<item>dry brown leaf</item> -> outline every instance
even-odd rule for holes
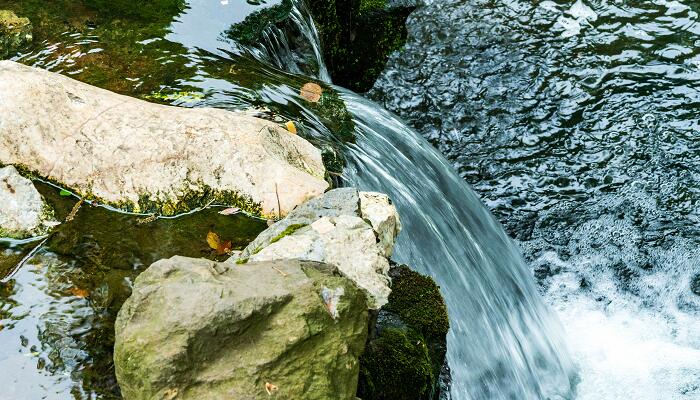
[[[209,231],[206,239],[209,247],[216,251],[218,255],[222,255],[227,254],[231,251],[232,247],[232,241],[223,241],[215,232]]]
[[[305,83],[301,89],[300,94],[303,98],[310,102],[315,103],[320,101],[323,91],[322,87],[315,83]]]
[[[275,385],[268,382],[266,382],[265,385],[265,389],[268,395],[272,396],[271,395],[278,390],[278,387]]]
[[[76,287],[73,287],[69,289],[69,291],[73,296],[81,298],[85,298],[87,297],[89,293],[87,290]]]
[[[285,125],[287,130],[291,133],[296,135],[297,134],[297,130],[295,125],[294,122],[290,121],[288,121]]]
[[[176,398],[178,394],[178,390],[176,389],[168,389],[164,392],[164,396],[165,400],[172,400]]]

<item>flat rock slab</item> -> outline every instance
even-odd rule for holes
[[[284,215],[305,200],[322,194],[328,187],[320,151],[303,139],[270,122],[241,113],[215,109],[189,109],[153,104],[100,89],[57,74],[7,61],[0,61],[0,164],[18,165],[76,191],[81,195],[130,211],[158,213],[168,215],[185,211],[212,199],[265,215]]]
[[[140,399],[277,399],[355,400],[359,371],[359,357],[365,346],[369,320],[364,292],[330,265],[313,262],[289,260],[248,264],[231,267],[206,260],[175,257],[153,264],[136,279],[132,295],[120,310],[116,321],[115,364],[117,377],[125,400]]]

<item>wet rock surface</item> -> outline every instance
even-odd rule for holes
[[[365,343],[368,319],[365,294],[352,281],[341,276],[334,267],[316,262],[285,260],[247,264],[232,267],[203,260],[174,257],[154,264],[137,278],[132,296],[120,311],[116,324],[115,366],[124,399],[215,399],[228,398],[267,399],[271,396],[286,399],[354,399],[359,366],[358,359]]]

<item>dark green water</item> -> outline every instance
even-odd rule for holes
[[[700,277],[700,140],[700,4],[692,0],[544,1],[432,0],[409,18],[409,39],[406,48],[392,57],[390,64],[369,96],[404,118],[445,154],[520,245],[543,294],[562,319],[580,372],[578,399],[700,399],[700,297],[692,284]]]

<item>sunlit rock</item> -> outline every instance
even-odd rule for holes
[[[354,400],[359,370],[358,359],[364,347],[367,335],[368,317],[365,294],[352,281],[341,276],[334,267],[322,263],[288,260],[229,266],[205,260],[174,257],[154,264],[136,279],[133,294],[120,311],[116,322],[115,367],[122,394],[125,399],[286,399],[327,399]]]
[[[236,206],[253,213],[273,216],[284,215],[301,203],[324,192],[327,186],[321,152],[305,140],[270,122],[239,113],[216,109],[185,109],[154,104],[109,92],[57,74],[2,60],[0,70],[0,163],[19,165],[43,177],[59,182],[82,196],[131,211],[172,215],[212,202]]]

